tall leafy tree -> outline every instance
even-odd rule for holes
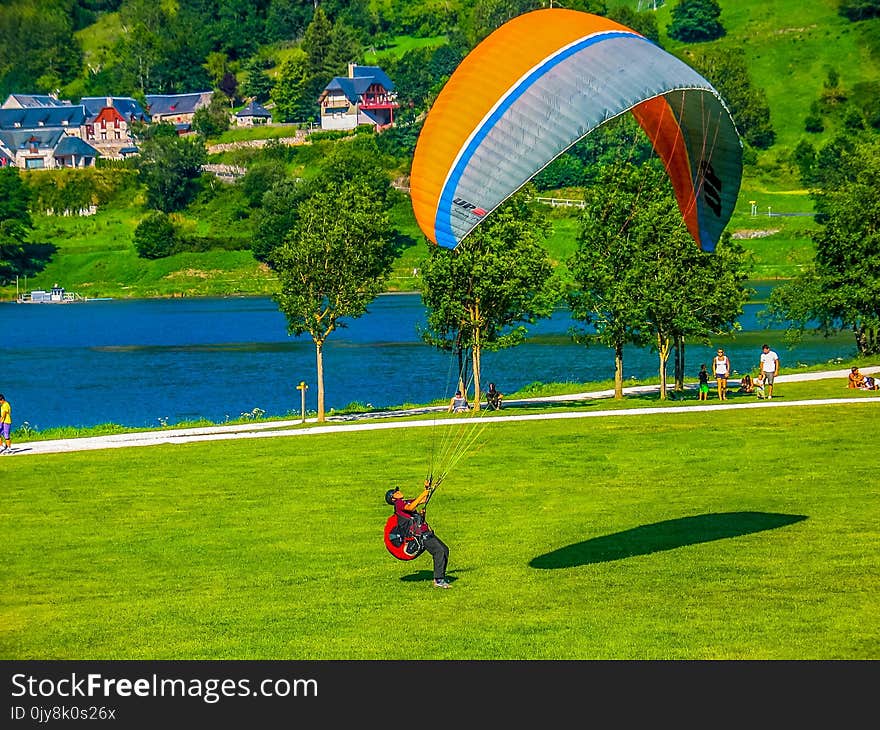
[[[198,109],[193,116],[192,127],[197,133],[206,138],[218,136],[230,128],[230,115],[227,96],[221,91],[215,91],[211,98],[210,104]]]
[[[684,225],[670,186],[659,179],[656,194],[646,205],[648,216],[641,216],[641,224],[646,228],[638,235],[642,242],[643,272],[639,294],[643,301],[645,314],[645,331],[651,334],[659,360],[660,398],[665,400],[667,392],[667,365],[671,354],[675,353],[675,389],[683,392],[685,339],[698,338],[708,345],[710,336],[730,333],[739,328],[737,321],[748,295],[744,285],[749,272],[744,249],[727,235],[714,254],[700,251]]]
[[[331,55],[332,37],[333,26],[320,5],[315,10],[313,17],[306,30],[300,46],[307,56],[305,73],[310,76],[314,75],[327,76],[328,80],[333,77],[333,71],[328,66],[328,59]]]
[[[659,45],[660,43],[659,31],[656,19],[656,13],[650,10],[643,12],[639,12],[630,7],[623,5],[612,8],[608,10],[608,17],[634,30]]]
[[[647,343],[644,303],[639,293],[644,273],[641,267],[644,227],[639,218],[648,214],[643,204],[653,196],[649,183],[653,173],[648,165],[635,166],[624,163],[603,168],[596,184],[585,190],[585,205],[580,216],[577,249],[567,262],[574,284],[567,296],[572,317],[584,326],[574,332],[576,339],[588,345],[595,343],[611,348],[614,353],[614,398],[623,399],[624,346],[628,344],[643,345]]]
[[[314,9],[314,3],[307,0],[271,0],[266,14],[265,37],[268,42],[283,41],[294,41],[301,38],[312,17]]]
[[[201,174],[201,168],[207,157],[204,141],[201,136],[191,137],[179,137],[172,125],[164,124],[151,129],[151,135],[142,143],[139,161],[139,175],[147,190],[146,201],[148,207],[167,213],[181,210],[191,201],[196,191],[196,182]]]
[[[347,76],[348,64],[356,62],[361,54],[361,44],[355,31],[349,26],[340,20],[335,23],[331,32],[331,43],[325,61],[325,72],[331,76],[340,75]]]
[[[314,114],[318,109],[313,98],[307,108],[308,99],[307,94],[308,87],[307,80],[307,55],[301,50],[296,48],[282,64],[275,84],[271,92],[271,98],[274,103],[273,117],[277,121],[284,122],[303,121],[309,119],[307,109],[315,108]]]
[[[261,103],[265,102],[269,99],[274,86],[274,82],[270,76],[265,71],[272,66],[272,62],[266,59],[255,57],[245,64],[245,78],[241,86],[241,92],[243,96],[251,98]]]
[[[826,181],[826,187],[814,193],[817,213],[816,221],[822,226],[813,236],[816,246],[815,260],[801,275],[773,289],[767,311],[771,319],[778,322],[789,321],[788,339],[795,342],[809,329],[828,335],[845,330],[852,330],[859,355],[880,355],[880,198],[876,183],[880,176],[880,139],[870,136],[839,150],[841,180]]]
[[[667,30],[669,36],[677,40],[687,42],[703,42],[717,39],[725,35],[725,30],[720,20],[721,10],[718,0],[681,0],[671,9],[672,20]]]
[[[305,196],[304,186],[290,179],[277,180],[265,191],[260,200],[261,206],[255,215],[256,223],[251,249],[255,259],[261,262],[271,264],[272,252],[281,245],[284,239],[293,228],[297,215],[298,205]],[[250,185],[255,181],[250,169],[243,183]],[[255,176],[260,174],[254,171]]]
[[[689,50],[683,54],[687,62],[702,73],[718,90],[730,109],[740,134],[751,146],[760,149],[766,149],[774,144],[775,136],[770,117],[770,110],[765,91],[753,85],[749,75],[744,49],[741,47],[729,48],[703,48],[695,52]]]
[[[154,92],[156,88],[154,76],[157,68],[163,58],[164,38],[170,33],[171,19],[162,5],[148,0],[127,0],[120,9],[120,20],[122,27],[122,34],[116,44],[114,55],[119,59],[118,70],[121,84],[127,88],[139,90],[142,94]]]
[[[83,53],[81,45],[74,33],[72,0],[48,0],[38,3],[27,0],[13,0],[0,3],[0,97],[4,98],[9,93],[28,91],[53,92],[75,78],[82,69]]]
[[[7,284],[15,278],[24,257],[26,242],[33,225],[29,210],[31,194],[18,169],[10,167],[0,167],[0,283]]]
[[[422,295],[428,310],[428,326],[422,338],[439,348],[459,355],[459,386],[464,389],[467,383],[462,353],[470,353],[473,379],[475,409],[479,409],[481,394],[481,358],[483,351],[493,351],[521,344],[527,332],[525,325],[551,314],[560,294],[546,249],[543,243],[550,231],[549,223],[529,204],[525,193],[520,193],[499,207],[453,251],[434,246],[422,270]]]
[[[324,347],[328,337],[337,329],[345,326],[344,319],[361,317],[378,294],[384,291],[394,258],[392,227],[382,200],[377,200],[369,186],[358,180],[348,180],[340,184],[332,182],[318,189],[299,204],[293,228],[282,244],[272,255],[272,267],[278,273],[280,290],[274,298],[288,322],[288,332],[294,335],[309,334],[315,344],[317,384],[317,421],[325,421]]]
[[[840,0],[838,8],[838,13],[849,20],[854,22],[871,18],[880,17],[880,0]]]

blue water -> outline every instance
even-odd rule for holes
[[[210,299],[115,300],[63,305],[0,303],[5,336],[0,351],[0,389],[13,406],[14,429],[24,422],[37,429],[110,423],[134,427],[154,427],[205,418],[215,422],[236,419],[258,407],[268,416],[299,416],[302,403],[298,382],[307,382],[306,409],[316,410],[315,351],[309,336],[288,337],[285,319],[270,298],[218,298]],[[425,325],[425,311],[417,294],[380,295],[365,315],[329,336],[324,353],[327,410],[357,403],[386,407],[448,398],[454,389],[456,364],[452,357],[422,343],[416,327]],[[587,382],[613,378],[613,351],[603,347],[586,347],[572,343],[568,332],[573,323],[566,310],[531,327],[528,342],[513,349],[483,355],[483,384],[493,381],[507,394],[535,382]],[[764,305],[748,305],[740,323],[750,332],[715,342],[712,347],[689,345],[686,351],[688,375],[695,377],[701,362],[711,363],[715,345],[725,346],[736,372],[757,367],[760,343],[765,339],[779,352],[783,366],[820,363],[855,354],[854,338],[812,339],[791,352],[782,345],[780,332],[762,332],[756,314]],[[629,380],[657,376],[657,356],[650,349],[625,348],[624,375]]]

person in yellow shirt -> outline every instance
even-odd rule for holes
[[[0,454],[4,454],[11,453],[11,437],[10,439],[12,421],[11,416],[11,407],[3,394],[0,394],[0,440],[4,445],[0,450]]]

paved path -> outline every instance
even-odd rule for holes
[[[383,421],[375,419],[389,419],[404,416],[445,412],[445,405],[328,417],[324,425],[317,425],[315,419],[306,419],[306,424],[314,424],[307,428],[292,428],[303,425],[302,419],[235,425],[221,425],[193,428],[170,429],[92,437],[26,442],[14,446],[14,452],[6,457],[130,447],[243,438],[292,437],[346,431],[426,427],[461,424],[461,419],[429,419],[414,421]],[[877,398],[843,398],[794,401],[759,401],[714,403],[705,405],[670,406],[662,408],[639,408],[573,412],[555,411],[550,413],[473,416],[468,422],[491,423],[503,418],[504,422],[549,419],[588,418],[606,416],[644,416],[709,410],[786,407],[849,403],[880,403],[880,391]],[[528,405],[532,403],[554,403],[607,398],[614,396],[613,389],[599,391],[533,398],[505,400],[508,405]],[[811,373],[782,375],[776,378],[778,383],[840,378],[843,388],[849,369]],[[625,387],[626,394],[657,392],[659,385]],[[861,368],[863,375],[880,372],[878,366]]]

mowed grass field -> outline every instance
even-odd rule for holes
[[[6,549],[0,580],[0,656],[4,659],[368,659],[674,659],[880,659],[880,453],[875,445],[878,398],[868,396],[855,403],[672,413],[646,408],[641,415],[478,424],[464,419],[421,427],[3,458],[4,495],[0,533]],[[390,511],[382,496],[392,484],[414,494],[450,444],[474,437],[430,502],[429,520],[450,549],[450,591],[432,588],[430,556],[399,562],[384,549],[381,531]],[[413,641],[398,640],[405,629]]]

